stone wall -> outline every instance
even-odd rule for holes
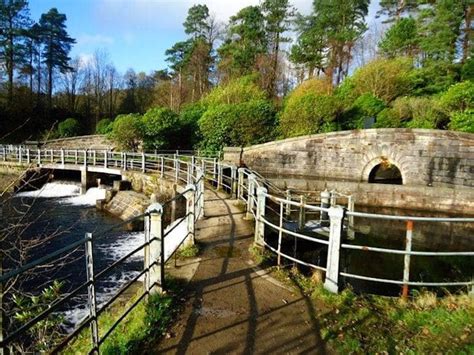
[[[295,175],[315,179],[357,182],[368,182],[369,174],[374,167],[382,163],[393,164],[399,168],[403,179],[403,184],[409,186],[424,186],[453,187],[457,186],[474,187],[474,134],[447,131],[415,129],[370,129],[328,133],[294,138],[243,148],[240,159],[246,166],[266,175]],[[226,149],[223,158],[238,163],[234,148],[228,154]]]
[[[85,136],[81,136],[65,138],[50,140],[43,143],[42,148],[58,149],[62,148],[67,149],[74,149],[107,150],[115,150],[116,145],[109,140],[107,138],[105,135],[89,135]]]

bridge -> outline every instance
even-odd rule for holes
[[[145,241],[135,252],[142,250],[145,263],[143,271],[132,282],[144,277],[142,300],[148,295],[165,289],[164,264],[183,243],[194,243],[195,238],[204,243],[204,262],[192,282],[197,287],[193,303],[187,305],[183,315],[185,326],[176,328],[177,338],[159,345],[161,351],[217,351],[251,351],[256,348],[270,350],[304,351],[323,346],[311,307],[303,294],[295,295],[281,287],[263,279],[262,274],[246,263],[249,245],[253,244],[276,254],[278,265],[293,263],[321,272],[325,275],[324,287],[332,292],[337,292],[342,288],[341,277],[400,286],[403,295],[407,296],[409,287],[472,287],[474,283],[467,274],[464,281],[431,280],[425,281],[412,281],[410,273],[410,261],[413,256],[439,257],[474,256],[474,251],[418,251],[413,248],[413,232],[418,222],[435,223],[474,223],[474,217],[440,218],[362,213],[347,207],[347,198],[334,192],[328,200],[309,201],[295,190],[290,195],[254,170],[223,161],[202,157],[121,152],[50,149],[38,149],[32,150],[14,146],[2,146],[0,150],[0,163],[17,165],[26,168],[69,169],[83,172],[83,186],[90,184],[89,173],[115,174],[124,178],[140,178],[144,184],[157,183],[148,176],[181,184],[180,196],[186,199],[186,215],[169,226],[164,225],[164,205],[155,203],[140,218],[144,219]],[[92,241],[102,236],[86,235],[84,239],[14,270],[9,270],[0,277],[2,285],[25,272],[50,261],[81,244],[85,245],[89,280],[77,290],[53,303],[49,309],[4,337],[0,345],[4,347],[81,291],[88,290],[90,315],[58,346],[63,347],[86,326],[91,328],[91,350],[98,350],[113,329],[99,332],[97,319],[118,296],[100,307],[96,304],[94,287],[96,280],[109,270],[95,271],[92,255]],[[365,218],[389,221],[400,221],[406,224],[406,244],[404,250],[361,244],[347,240],[354,218]],[[402,255],[404,262],[398,279],[386,279],[370,275],[354,274],[341,269],[340,258],[345,249],[374,253]],[[325,254],[322,264],[294,256],[282,250],[282,239],[288,237],[320,245]],[[327,236],[316,236],[304,229],[310,220],[326,226]],[[172,232],[181,229],[181,239],[165,255],[166,246]],[[227,340],[227,344],[209,342],[209,336],[221,333]],[[298,320],[292,321],[293,314],[302,314],[307,321],[303,324]],[[225,247],[224,257],[215,253],[216,247]],[[229,293],[222,293],[223,299],[215,296],[228,287]],[[258,333],[265,341],[255,343]],[[297,345],[293,340],[296,336],[301,337]],[[245,211],[235,205],[239,200]],[[290,220],[296,220],[296,228],[291,225]],[[290,332],[282,333],[282,329],[294,329]],[[131,283],[119,291],[121,295]]]

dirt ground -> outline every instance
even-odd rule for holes
[[[298,353],[325,354],[326,349],[320,335],[320,329],[316,316],[316,307],[309,298],[297,291],[291,291],[273,282],[250,262],[249,248],[253,241],[253,222],[244,220],[244,214],[236,204],[236,200],[226,199],[224,195],[207,189],[206,196],[205,213],[206,217],[198,223],[196,238],[200,244],[202,250],[199,263],[187,290],[189,298],[183,310],[171,329],[167,337],[150,344],[147,353],[166,354],[225,354],[233,353],[248,354],[275,354]]]

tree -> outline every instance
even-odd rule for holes
[[[167,108],[152,108],[145,113],[142,119],[143,123],[143,128],[144,144],[146,149],[168,149],[177,148],[180,143],[178,138],[180,132],[179,115]]]
[[[380,51],[387,57],[392,58],[399,56],[414,56],[417,51],[419,44],[419,40],[417,24],[415,18],[410,17],[397,20],[389,29],[385,34],[384,37],[379,44]]]
[[[210,29],[210,25],[208,21],[209,17],[209,8],[205,5],[193,5],[188,11],[188,16],[183,24],[186,34],[191,35],[194,40],[199,39],[197,38],[205,39],[208,34]]]
[[[277,92],[278,65],[281,43],[288,42],[290,38],[283,37],[283,34],[290,29],[290,20],[293,15],[293,9],[290,5],[288,0],[264,0],[261,5],[262,10],[265,20],[265,28],[268,41],[268,48],[271,59],[271,63],[269,85],[268,89],[271,96],[276,96]]]
[[[173,71],[174,76],[177,77],[178,83],[178,95],[171,99],[171,107],[177,110],[179,110],[183,101],[183,72],[186,65],[188,63],[192,47],[193,47],[193,41],[189,40],[175,43],[172,48],[166,50],[165,55],[167,56],[166,61],[170,63],[170,67]]]
[[[71,137],[79,135],[80,131],[80,125],[78,121],[73,118],[69,118],[59,123],[58,127],[59,135],[62,137]]]
[[[381,0],[379,3],[380,8],[378,12],[377,16],[383,15],[387,16],[386,22],[391,22],[400,20],[402,15],[406,13],[411,13],[415,12],[418,7],[420,0]]]
[[[0,3],[0,57],[5,65],[8,78],[8,100],[11,104],[13,97],[13,85],[15,68],[25,61],[25,53],[26,49],[23,42],[27,29],[31,23],[29,16],[28,2],[25,0],[5,0]]]
[[[111,139],[122,149],[135,151],[138,147],[143,137],[143,131],[142,127],[141,116],[137,114],[128,114],[126,115],[121,115],[117,116],[113,123],[112,131],[110,134]]]
[[[48,109],[51,110],[52,105],[53,79],[54,71],[58,70],[63,73],[71,69],[69,62],[70,59],[68,55],[75,40],[69,36],[66,30],[66,15],[59,13],[56,8],[52,8],[46,13],[41,15],[39,23],[41,27],[42,37],[44,42],[43,57],[43,62],[46,64],[48,73]]]
[[[256,68],[257,60],[261,55],[266,53],[267,45],[267,39],[265,29],[265,19],[259,6],[249,6],[242,9],[235,15],[230,18],[225,41],[218,50],[220,58],[219,69],[224,78],[227,79],[252,73]]]
[[[311,77],[315,68],[324,73],[329,82],[339,84],[348,73],[353,49],[356,41],[366,30],[365,17],[368,12],[369,0],[314,0],[312,13],[308,17],[299,16],[298,25],[298,37],[296,48],[292,49],[292,59],[297,63],[307,65]],[[309,55],[305,52],[309,49]]]

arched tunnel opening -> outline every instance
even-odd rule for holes
[[[369,183],[388,184],[403,185],[403,181],[401,173],[398,167],[392,164],[381,163],[375,166],[371,171],[369,175]]]

